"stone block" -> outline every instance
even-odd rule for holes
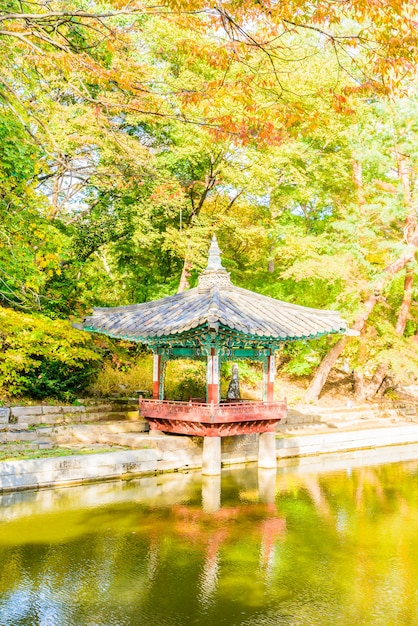
[[[86,407],[84,406],[70,405],[72,406],[64,406],[63,405],[62,410],[64,414],[68,413],[73,414],[82,412],[86,412]]]
[[[289,449],[281,448],[283,449],[278,449],[276,452],[277,457],[281,458],[285,458],[289,457],[298,456],[298,453],[295,453],[296,448],[292,449],[293,448],[287,448]]]
[[[125,413],[121,412],[91,412],[85,414],[88,415],[88,421],[95,422],[104,421],[108,421],[125,420]]]
[[[83,414],[74,412],[72,413],[67,413],[63,414],[62,419],[62,423],[68,424],[75,423],[79,423],[80,419]]]
[[[53,428],[50,426],[41,426],[36,429],[36,432],[39,434],[37,435],[43,437],[46,436],[50,436],[53,432]]]
[[[6,426],[6,430],[10,432],[19,432],[28,430],[30,424],[24,423],[17,422],[19,423],[9,424]]]
[[[53,447],[53,443],[50,441],[39,441],[34,443],[37,443],[38,449],[42,450],[45,449],[52,449]]]
[[[4,443],[23,442],[32,441],[36,440],[38,436],[35,431],[25,431],[21,432],[6,432],[0,433],[0,442]]]
[[[6,424],[9,422],[10,412],[10,408],[6,407],[0,407],[0,424]]]
[[[51,414],[62,414],[62,406],[42,406],[42,412],[44,415]]]
[[[98,412],[94,411],[96,412],[87,412],[83,414],[80,415],[80,421],[96,422],[97,421],[111,419],[113,418],[107,413],[102,413]]]
[[[104,404],[90,405],[88,405],[84,407],[86,413],[90,413],[103,412],[101,411],[107,412],[111,412],[113,409],[112,404],[108,403]],[[118,406],[115,410],[119,410]]]
[[[94,421],[93,419],[92,421],[91,414],[89,413],[80,413],[78,417],[77,423],[89,423]]]
[[[26,407],[11,407],[11,416],[14,417],[19,418],[25,416],[30,416],[41,415],[42,413],[42,406],[30,406]]]
[[[42,417],[39,413],[39,415],[23,415],[17,418],[17,420],[16,424],[26,424],[27,426],[31,426],[42,423],[41,422]]]
[[[129,411],[126,411],[125,415],[125,419],[130,420],[137,420],[139,416],[139,410],[133,410]]]
[[[64,419],[64,415],[61,413],[54,413],[56,414],[48,413],[50,414],[42,415],[42,416],[38,423],[45,424],[58,424],[62,423]]]

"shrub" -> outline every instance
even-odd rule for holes
[[[94,340],[89,334],[73,329],[69,322],[58,320],[54,321],[41,315],[24,314],[13,310],[0,307],[0,388],[6,396],[11,397],[26,395],[37,399],[52,397],[68,401],[84,390],[100,367],[100,356],[94,347]]]
[[[106,360],[103,366],[94,380],[88,387],[87,392],[93,396],[100,397],[107,397],[113,395],[123,395],[130,396],[134,395],[137,390],[152,391],[152,373],[153,369],[152,360],[152,354],[136,356],[134,360],[129,361],[125,360],[122,365],[119,365],[114,358],[110,360]]]
[[[188,401],[191,397],[198,398],[206,398],[206,363],[201,361],[185,360],[175,360],[167,363],[165,382],[165,398],[173,400]]]

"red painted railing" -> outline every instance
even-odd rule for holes
[[[214,425],[235,425],[238,430],[241,423],[246,425],[253,423],[255,428],[257,422],[260,427],[264,423],[270,427],[285,417],[287,408],[286,401],[268,402],[252,402],[248,401],[223,403],[219,405],[195,402],[181,402],[140,398],[139,406],[142,416],[154,424],[158,421],[164,422],[166,426],[169,422],[173,428],[175,423],[190,423],[200,424],[204,428]],[[184,426],[177,432],[184,432]],[[171,432],[176,432],[171,428]],[[261,429],[257,428],[257,433]]]

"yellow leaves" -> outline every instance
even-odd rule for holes
[[[298,282],[304,280],[316,279],[333,283],[339,280],[347,281],[352,280],[353,276],[352,271],[352,258],[348,255],[337,255],[316,255],[306,256],[295,260],[293,264],[285,271],[281,275],[281,279],[292,279]]]
[[[57,254],[53,253],[44,253],[37,256],[35,261],[38,267],[44,270],[48,270],[48,275],[53,275],[53,269],[55,269],[59,262],[59,258]]]

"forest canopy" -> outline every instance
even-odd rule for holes
[[[60,351],[57,347],[65,325],[84,316],[94,306],[114,306],[156,299],[195,286],[198,272],[203,268],[211,234],[217,233],[226,266],[235,284],[281,299],[311,307],[338,309],[360,336],[284,345],[280,367],[291,376],[314,376],[306,398],[315,401],[332,367],[343,361],[354,374],[358,396],[371,397],[398,383],[413,383],[418,375],[416,290],[418,121],[417,59],[418,29],[415,3],[400,0],[290,1],[258,3],[254,0],[208,3],[203,0],[176,0],[160,3],[80,0],[52,1],[6,0],[0,6],[0,243],[0,302],[5,321],[0,328],[0,385],[7,396],[30,392],[22,356],[4,357],[23,329],[31,327],[36,367],[28,367],[34,381],[39,372],[61,371],[83,349],[86,375],[97,371],[97,355],[104,346],[85,345],[72,330]],[[44,395],[54,394],[47,384]]]

